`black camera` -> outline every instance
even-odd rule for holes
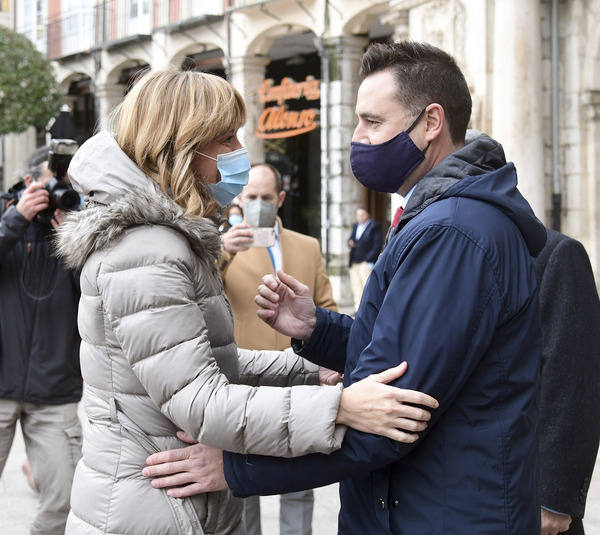
[[[73,190],[69,183],[64,180],[69,165],[74,155],[78,148],[78,144],[74,140],[66,139],[53,139],[50,143],[48,158],[48,169],[53,173],[53,177],[46,183],[45,188],[49,194],[49,207],[41,212],[37,215],[38,220],[50,223],[56,209],[66,211],[70,211],[79,209],[81,203],[79,194]]]

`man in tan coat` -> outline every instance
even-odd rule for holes
[[[236,342],[240,348],[281,350],[290,346],[290,338],[278,333],[258,318],[254,301],[256,290],[264,275],[282,269],[307,285],[317,306],[337,310],[333,299],[331,286],[324,267],[319,243],[316,239],[284,228],[276,214],[286,197],[279,172],[270,164],[257,164],[251,168],[248,184],[244,188],[238,199],[251,223],[274,229],[276,238],[273,247],[252,247],[253,233],[247,221],[234,226],[222,236],[223,250],[220,266],[226,292],[233,310]],[[313,490],[281,495],[280,530],[281,535],[310,535],[311,529],[313,502]],[[261,535],[259,496],[245,499],[244,518],[249,535]]]

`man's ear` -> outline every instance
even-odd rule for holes
[[[29,187],[33,182],[31,175],[27,174],[24,179],[25,187]]]
[[[445,123],[445,115],[443,107],[439,104],[433,103],[428,105],[425,112],[425,137],[428,142],[431,142],[439,136],[443,130]]]
[[[278,195],[278,202],[277,206],[278,210],[282,206],[286,196],[286,193],[283,189]]]

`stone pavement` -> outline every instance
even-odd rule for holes
[[[0,535],[27,535],[37,507],[36,495],[31,491],[21,470],[21,466],[25,458],[24,444],[20,430],[18,428],[13,447],[0,481]],[[339,502],[337,491],[337,485],[331,485],[317,490],[313,523],[313,535],[331,535],[336,533],[337,517]],[[587,535],[600,535],[600,457],[598,458],[588,498],[585,525]],[[277,497],[261,497],[262,522],[264,535],[278,535],[278,526],[279,501]]]
[[[37,505],[37,498],[35,494],[29,487],[21,469],[22,464],[25,459],[24,445],[20,428],[18,428],[10,455],[0,480],[0,535],[28,535],[30,525],[34,518]],[[336,484],[317,490],[313,526],[313,535],[330,535],[336,532],[339,501]],[[279,497],[263,497],[261,507],[263,531],[263,535],[274,535],[278,534],[279,516]]]

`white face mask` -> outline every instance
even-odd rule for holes
[[[244,212],[245,218],[249,225],[253,227],[273,227],[275,223],[278,207],[274,204],[260,199],[256,199],[252,201],[244,203]]]

